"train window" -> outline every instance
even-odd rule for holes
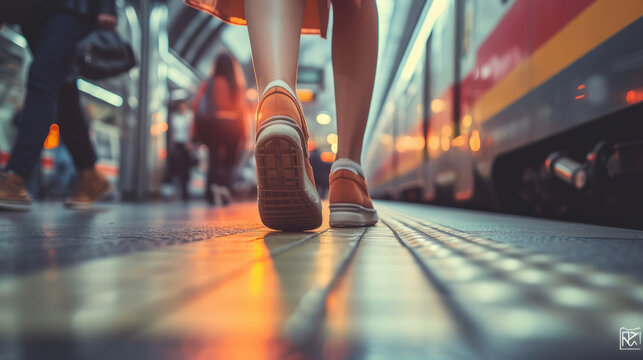
[[[464,28],[464,0],[458,0],[455,5],[455,22],[454,71],[453,105],[452,118],[453,138],[454,138],[460,135],[460,123],[461,83],[461,59],[467,54],[464,50],[465,43]]]
[[[471,0],[465,0],[464,8],[463,21],[462,37],[461,50],[461,57],[467,59],[472,57],[473,42],[474,16],[474,10],[475,2]]]

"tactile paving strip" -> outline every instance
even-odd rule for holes
[[[105,350],[124,349],[121,357],[107,351],[111,358],[140,358],[140,349],[158,349],[147,357],[180,358],[305,358],[309,355],[325,358],[366,358],[372,355],[387,358],[494,359],[535,358],[619,358],[618,341],[619,327],[635,328],[642,325],[643,287],[636,280],[487,238],[378,206],[382,221],[374,227],[351,229],[322,229],[307,233],[284,233],[263,229],[201,241],[84,262],[74,266],[10,277],[0,281],[0,350],[4,339],[40,337],[68,340],[96,356],[96,345],[86,339],[106,340]]]
[[[546,356],[548,352],[558,353],[568,351],[573,354],[577,352],[594,355],[603,354],[611,356],[617,355],[619,327],[636,327],[643,323],[642,285],[626,276],[603,272],[586,266],[562,261],[553,256],[541,254],[489,239],[476,236],[445,226],[388,210],[383,212],[384,222],[408,248],[427,272],[467,317],[472,319],[478,337],[484,339],[486,355],[505,357],[518,356],[525,345],[536,349],[531,352],[534,358]]]
[[[340,279],[326,301],[326,315],[313,352],[325,358],[338,359],[365,358],[370,356],[383,359],[476,359],[474,347],[470,346],[470,330],[458,315],[454,313],[441,290],[428,281],[425,274],[415,261],[412,254],[396,240],[392,231],[381,222],[370,229],[362,240],[346,272]]]

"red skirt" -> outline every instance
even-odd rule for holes
[[[244,0],[183,0],[187,5],[215,16],[228,23],[239,25],[246,25]],[[324,38],[326,37],[328,23],[330,0],[307,0],[302,28],[302,34],[317,34]]]

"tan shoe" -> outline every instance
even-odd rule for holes
[[[333,227],[357,227],[374,225],[378,220],[377,213],[373,206],[367,187],[363,171],[360,165],[349,159],[341,159],[335,161],[331,169],[330,182],[329,202],[330,214],[330,225]]]
[[[24,179],[15,173],[9,173],[0,171],[0,209],[19,211],[25,211],[30,210],[31,206],[32,200],[24,185]]]
[[[263,94],[258,107],[255,153],[257,168],[258,192],[258,203],[261,220],[267,226],[273,229],[291,231],[297,231],[314,229],[320,226],[322,222],[321,200],[316,190],[313,175],[313,171],[309,161],[307,145],[309,135],[301,105],[293,92],[286,83],[278,81],[268,86],[268,90]]]
[[[113,189],[107,178],[106,178],[94,168],[93,169],[84,170],[79,173],[79,178],[78,187],[75,195],[69,199],[66,200],[65,205],[68,207],[78,209],[86,209],[91,207],[94,203],[110,193]]]

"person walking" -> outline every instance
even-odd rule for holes
[[[75,194],[65,202],[67,206],[77,208],[87,208],[111,191],[111,186],[108,180],[96,170],[96,155],[90,140],[87,123],[79,102],[79,95],[75,79],[69,79],[72,59],[81,40],[97,27],[104,29],[114,29],[117,21],[116,15],[115,0],[53,0],[45,7],[36,9],[20,25],[23,33],[33,54],[33,62],[30,67],[27,86],[27,92],[22,121],[19,126],[17,138],[10,155],[9,162],[5,171],[0,172],[0,208],[12,210],[30,210],[32,200],[25,187],[25,181],[39,160],[41,151],[51,124],[57,121],[60,126],[60,136],[71,154],[79,177],[78,187]]]
[[[314,178],[306,146],[309,135],[301,104],[296,95],[298,57],[301,32],[326,35],[331,0],[185,0],[186,4],[216,16],[230,23],[247,24],[260,99],[257,111],[257,134],[255,148],[258,183],[258,205],[263,224],[273,229],[296,231],[318,228],[322,222],[321,201],[315,189]],[[330,178],[330,225],[338,227],[366,226],[375,224],[378,220],[377,213],[372,204],[360,162],[363,138],[373,90],[377,58],[378,36],[377,8],[374,0],[333,0],[332,58],[335,82],[338,135],[337,159],[332,166]]]
[[[190,178],[190,173],[192,165],[192,146],[191,142],[193,126],[193,114],[186,100],[182,100],[177,105],[177,109],[172,115],[171,124],[172,128],[173,160],[175,170],[180,182],[181,197],[183,201],[187,201],[189,198],[188,186]]]
[[[230,55],[225,52],[216,57],[214,64],[212,77],[201,84],[194,101],[194,111],[196,115],[196,136],[209,148],[209,162],[206,185],[206,199],[212,204],[228,204],[231,200],[231,191],[233,187],[235,167],[241,144],[243,144],[246,132],[245,122],[249,115],[249,108],[245,95],[246,89],[245,80],[239,63]]]

